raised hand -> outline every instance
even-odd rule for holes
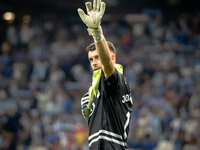
[[[78,11],[79,15],[82,20],[88,27],[88,28],[92,29],[96,29],[100,27],[101,21],[102,16],[104,15],[106,4],[100,0],[94,0],[93,3],[93,9],[91,3],[92,2],[87,2],[85,3],[87,12],[87,15],[85,14],[83,10],[79,8]]]

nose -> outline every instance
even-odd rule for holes
[[[97,60],[95,59],[93,59],[92,64],[93,66],[97,65]]]

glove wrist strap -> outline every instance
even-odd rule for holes
[[[101,39],[104,39],[103,32],[101,27],[93,29],[88,28],[87,30],[88,30],[89,35],[92,35],[95,42],[99,42],[103,40]]]

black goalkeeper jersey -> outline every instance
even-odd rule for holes
[[[114,72],[106,81],[102,70],[99,86],[99,90],[97,96],[93,100],[90,116],[88,121],[89,131],[89,137],[88,141],[90,150],[127,150],[127,142],[126,144],[128,134],[132,108],[132,99],[131,94],[127,80],[124,75],[120,74],[116,68]]]

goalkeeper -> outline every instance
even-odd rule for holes
[[[123,150],[127,149],[127,143],[126,143],[129,130],[129,125],[131,116],[132,106],[132,99],[131,94],[128,83],[126,78],[123,74],[123,69],[121,65],[115,63],[116,59],[116,54],[114,45],[110,42],[106,41],[102,31],[101,24],[101,20],[103,15],[105,11],[105,3],[100,0],[93,0],[93,8],[91,2],[87,2],[85,3],[87,11],[87,14],[84,13],[82,9],[78,9],[78,13],[80,17],[83,22],[88,28],[88,33],[94,38],[94,42],[86,48],[91,66],[93,70],[93,78],[92,85],[89,89],[87,93],[82,97],[81,102],[82,113],[84,118],[88,120],[89,134],[88,142],[90,150]]]

